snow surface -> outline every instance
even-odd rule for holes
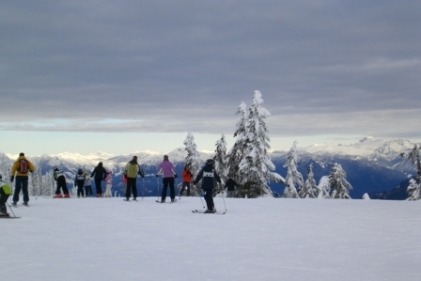
[[[204,209],[198,197],[184,197],[175,204],[157,204],[152,196],[136,202],[126,202],[119,198],[83,198],[59,199],[32,197],[29,208],[21,205],[12,209],[20,219],[0,219],[1,239],[0,279],[12,281],[43,281],[58,280],[62,281],[145,280],[191,280],[195,281],[218,280],[359,280],[421,280],[421,211],[421,202],[362,200],[306,200],[263,198],[257,199],[226,199],[227,215],[193,214],[191,209]],[[220,210],[224,209],[222,198],[215,198],[216,207]]]

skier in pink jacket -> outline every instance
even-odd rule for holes
[[[175,168],[173,164],[169,161],[168,156],[169,155],[164,155],[164,159],[162,163],[159,164],[157,168],[158,172],[156,175],[157,178],[162,172],[163,180],[163,188],[161,196],[161,203],[164,203],[166,199],[168,185],[170,188],[170,192],[171,202],[175,202],[175,193],[174,182],[174,178],[177,178],[177,174],[175,172]]]

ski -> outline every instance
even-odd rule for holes
[[[218,214],[222,215],[226,214],[227,211],[221,212],[209,213],[205,213],[205,211],[201,210],[199,210],[195,209],[197,210],[192,210],[192,213],[208,214]]]
[[[16,219],[21,217],[4,216],[0,216],[0,219]]]

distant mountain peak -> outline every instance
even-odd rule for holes
[[[374,141],[379,140],[371,136],[366,136],[366,137],[360,140],[359,143],[371,142]]]

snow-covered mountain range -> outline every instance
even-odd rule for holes
[[[299,159],[298,168],[305,178],[309,164],[313,162],[313,169],[316,180],[329,173],[330,169],[335,162],[341,164],[347,174],[347,178],[354,188],[350,193],[353,198],[360,198],[365,192],[377,192],[390,190],[416,173],[414,166],[399,156],[400,153],[413,148],[414,144],[408,140],[385,140],[368,137],[356,143],[347,145],[335,144],[319,144],[302,148],[298,147],[298,155]],[[68,178],[73,179],[78,167],[90,172],[101,160],[105,167],[112,170],[114,175],[115,189],[121,189],[121,175],[125,165],[134,155],[138,155],[138,160],[147,174],[145,180],[149,195],[156,193],[155,186],[157,185],[155,177],[156,167],[162,160],[163,154],[144,152],[137,152],[127,155],[113,155],[103,152],[98,152],[87,155],[65,152],[57,155],[27,156],[44,174],[56,165],[61,166],[65,171]],[[175,164],[178,173],[180,176],[186,154],[185,148],[178,148],[167,153],[171,161]],[[287,173],[283,165],[286,159],[287,151],[274,151],[269,154],[276,167],[276,172],[283,176]],[[10,169],[12,163],[18,156],[0,153],[0,172],[5,173]],[[280,184],[270,186],[278,194],[282,194],[284,186]],[[210,153],[201,153],[201,158],[205,160],[214,156]]]

